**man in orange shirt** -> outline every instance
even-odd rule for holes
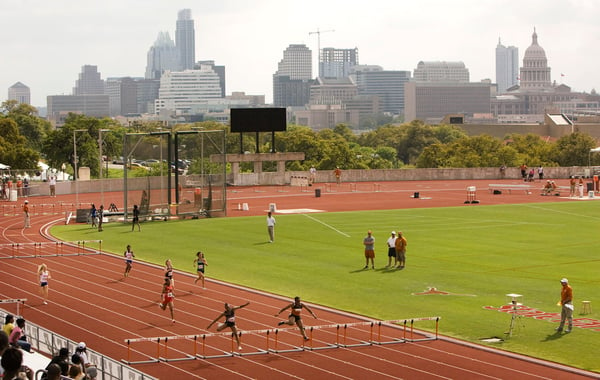
[[[396,258],[396,262],[395,264],[398,269],[402,269],[405,267],[406,255],[407,240],[406,239],[401,231],[399,231],[396,238],[395,242]]]
[[[23,205],[24,219],[24,228],[30,228],[30,215],[29,210],[28,201],[26,200]]]
[[[572,302],[573,298],[573,294],[572,287],[568,284],[568,280],[564,277],[561,281],[562,288],[561,293],[561,299],[560,304],[562,308],[561,311],[561,319],[559,327],[555,330],[560,333],[563,329],[566,320],[568,322],[568,326],[565,332],[567,333],[571,332],[572,328],[573,319],[572,317],[574,308]]]

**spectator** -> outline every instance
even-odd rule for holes
[[[368,269],[369,261],[371,262],[372,268],[372,269],[376,269],[374,267],[374,261],[375,253],[374,249],[375,239],[372,235],[372,231],[370,229],[367,233],[367,236],[363,239],[364,251],[365,258],[366,262],[364,269]]]
[[[17,348],[9,347],[4,352],[0,361],[0,363],[4,370],[4,380],[13,380],[15,379],[20,380],[22,379],[33,380],[34,372],[28,367],[23,365],[23,355],[22,351]]]
[[[542,166],[539,166],[537,172],[538,170],[538,176],[540,181],[542,181],[544,177],[544,171]]]
[[[91,226],[92,228],[97,227],[97,210],[95,206],[92,202],[90,212]]]
[[[336,182],[338,185],[342,183],[341,182],[342,171],[337,165],[334,171],[335,179],[336,177]]]
[[[100,207],[97,212],[98,220],[98,231],[103,231],[102,225],[103,223],[104,209],[103,205],[100,205]]]
[[[4,352],[9,346],[9,340],[8,336],[4,331],[0,330],[0,360]],[[1,365],[0,366],[0,378],[2,378],[4,371]]]
[[[53,175],[51,175],[49,179],[50,196],[53,197],[57,196],[56,195],[56,177]]]
[[[60,367],[58,364],[54,363],[50,363],[46,368],[46,372],[44,377],[42,374],[42,379],[49,380],[60,380],[64,379],[61,372]]]
[[[527,165],[523,163],[520,167],[519,170],[520,168],[521,175],[523,180],[526,181],[527,177]]]
[[[399,269],[403,269],[405,267],[406,255],[407,240],[403,235],[402,231],[398,231],[397,238],[395,242],[396,255],[397,263],[396,267]]]
[[[85,379],[85,376],[80,365],[73,363],[75,364],[70,367],[68,376],[70,379],[77,380],[81,380]]]
[[[397,261],[396,256],[396,250],[395,246],[396,240],[396,232],[392,230],[390,238],[389,237],[387,241],[388,249],[388,265],[385,267],[388,268],[393,265],[392,264],[392,259],[394,259],[394,263]]]
[[[87,354],[87,348],[85,342],[80,342],[77,347],[75,353],[75,355],[79,356],[81,360],[84,369],[86,369],[89,367],[96,366],[90,362],[88,357]]]
[[[22,318],[18,318],[16,321],[17,326],[13,330],[9,338],[9,343],[14,347],[19,347],[31,353],[31,343],[27,342],[27,338],[24,332],[25,324],[25,320]]]
[[[5,323],[2,330],[8,335],[6,336],[10,336],[14,328],[14,316],[10,314],[6,314],[5,317]]]
[[[27,177],[26,176],[23,180],[23,195],[26,197],[30,196],[29,195],[29,181]]]
[[[49,367],[52,365],[56,365],[60,368],[60,373],[64,376],[68,376],[69,366],[69,353],[68,348],[64,347],[60,349],[58,355],[52,357],[51,361],[46,368],[49,372]]]
[[[132,215],[133,213],[132,223],[132,227],[131,231],[133,232],[136,225],[137,225],[138,229],[138,231],[141,231],[141,228],[139,220],[140,211],[137,205],[134,205],[133,208]]]
[[[317,170],[316,169],[314,166],[311,166],[309,170],[309,186],[311,186],[315,183],[316,179]]]

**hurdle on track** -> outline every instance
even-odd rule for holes
[[[283,353],[353,347],[437,340],[440,317],[424,317],[418,318],[381,321],[369,321],[340,324],[334,324],[308,327],[304,329],[308,333],[309,339],[306,343],[296,327],[287,329],[270,329],[239,331],[240,344],[244,344],[242,337],[254,336],[251,351],[243,352],[236,350],[235,334],[231,332],[224,332],[204,334],[138,338],[126,339],[127,349],[127,358],[121,361],[129,365],[136,364],[154,363],[161,361],[178,361],[200,359],[208,359],[274,353]],[[132,344],[150,342],[156,343],[156,355],[150,355],[146,346],[146,353],[142,353],[139,349],[135,352],[148,357],[142,360],[132,360]],[[421,331],[417,334],[421,337],[415,337],[414,323],[421,321],[435,321],[435,335],[428,334]],[[323,337],[319,337],[317,344],[315,334],[318,330],[335,330],[335,341],[326,342]],[[295,345],[288,342],[282,343],[278,337],[284,332],[296,335],[300,343]],[[402,331],[402,337],[383,337],[382,332],[383,327],[398,329]],[[361,338],[349,336],[350,329],[354,329],[354,334],[361,333],[368,336]],[[182,341],[177,347],[169,346],[169,342]],[[178,352],[179,356],[173,357],[170,352]],[[227,337],[231,348],[222,346],[227,344]],[[280,348],[280,344],[285,344],[287,348]],[[211,340],[212,344],[208,344],[207,340]],[[363,328],[368,326],[368,332]],[[217,345],[220,337],[220,346]],[[211,349],[211,353],[206,352]]]
[[[0,256],[0,259],[13,258],[30,258],[54,256],[85,255],[102,253],[102,240],[86,240],[84,241],[64,242],[60,241],[50,242],[15,243],[0,244],[0,252],[10,252],[10,255]],[[85,247],[90,243],[98,243],[98,249],[90,248]]]
[[[16,315],[18,316],[22,316],[20,309],[20,307],[22,304],[24,309],[25,302],[28,300],[26,298],[22,298],[20,299],[0,299],[0,304],[5,304],[3,303],[10,304],[15,303],[16,305]]]

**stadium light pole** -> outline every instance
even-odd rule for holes
[[[77,165],[78,163],[76,137],[76,132],[87,132],[87,130],[85,129],[76,129],[74,130],[73,131],[73,136],[74,158],[74,178],[76,190],[76,210],[77,208],[79,203],[78,190],[79,186],[78,185],[79,176],[77,170],[78,172],[78,167]]]
[[[103,180],[104,182],[103,173],[103,145],[102,132],[106,132],[111,130],[107,129],[99,129],[99,159],[100,157],[99,164],[99,177],[100,181],[101,197],[101,205],[105,204],[104,203]],[[108,167],[107,169],[107,174],[108,172]]]

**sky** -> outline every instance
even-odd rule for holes
[[[519,67],[536,28],[539,44],[545,50],[553,81],[571,86],[574,91],[600,90],[600,21],[600,0],[372,0],[368,1],[314,0],[219,0],[215,1],[183,0],[0,0],[0,101],[7,100],[9,87],[19,81],[30,87],[33,106],[46,107],[46,95],[67,95],[71,93],[83,65],[96,65],[103,78],[128,76],[144,77],[147,53],[160,32],[167,31],[174,41],[178,10],[190,8],[195,23],[196,60],[212,60],[226,67],[226,93],[241,91],[253,95],[266,95],[266,102],[272,102],[272,77],[289,44],[306,44],[313,53],[313,77],[317,76],[318,46],[344,49],[358,48],[359,64],[380,65],[386,70],[414,70],[419,61],[463,61],[469,70],[471,82],[489,79],[495,82],[495,49],[500,38],[504,46],[516,46],[519,50]]]

